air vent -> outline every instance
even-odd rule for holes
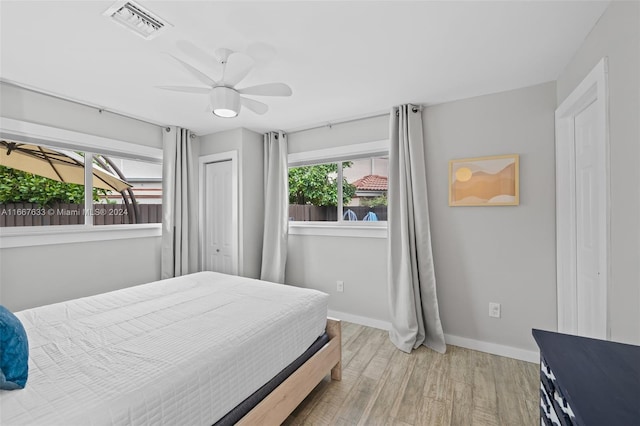
[[[119,1],[115,3],[102,14],[112,18],[115,22],[147,40],[155,38],[163,31],[173,26],[144,8],[135,2],[130,1]]]

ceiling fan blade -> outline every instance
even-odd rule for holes
[[[174,91],[179,92],[190,93],[207,94],[211,92],[211,88],[196,87],[182,86],[154,86],[160,89]]]
[[[176,42],[176,47],[184,53],[189,57],[194,59],[203,65],[213,67],[214,75],[220,75],[221,73],[222,67],[219,61],[212,54],[207,52],[207,50],[189,41],[185,40],[180,40]]]
[[[243,79],[245,78],[252,68],[254,63],[252,58],[245,54],[234,52],[228,56],[223,72],[222,79],[223,84],[233,87]]]
[[[265,114],[268,110],[268,105],[258,101],[251,99],[242,97],[240,98],[242,106],[249,109],[255,113],[260,115]]]
[[[242,89],[236,90],[241,94],[249,95],[272,96],[292,96],[292,89],[287,85],[283,83],[268,83],[249,87]]]
[[[170,55],[184,67],[188,71],[201,82],[211,87],[216,86],[218,83],[194,67],[182,60],[176,57],[177,56]]]

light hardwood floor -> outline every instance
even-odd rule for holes
[[[342,322],[343,358],[342,382],[330,381],[326,377],[287,419],[285,425],[512,425],[539,425],[539,370],[536,364],[488,354],[449,345],[446,354],[442,355],[423,347],[407,354],[397,350],[389,340],[387,332],[350,323]]]

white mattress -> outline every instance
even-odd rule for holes
[[[325,331],[328,295],[317,291],[209,272],[191,275],[28,310],[17,313],[27,332],[30,346],[29,377],[25,390],[0,391],[0,423],[4,426],[17,424],[70,425],[127,424],[211,425],[298,357]]]

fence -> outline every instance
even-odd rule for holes
[[[294,221],[337,221],[337,208],[333,206],[293,205],[289,205],[289,220]],[[360,206],[344,206],[344,212],[348,209],[352,210],[355,214],[358,220],[361,221],[369,211],[375,213],[379,221],[387,221],[387,206],[381,206],[370,207]]]
[[[59,204],[44,207],[34,203],[9,203],[0,205],[0,227],[46,226],[57,225],[76,225],[85,223],[85,216],[92,215],[94,225],[114,225],[131,223],[127,208],[124,204],[93,204],[93,211],[84,214],[84,205],[78,204]],[[138,204],[137,208],[139,212],[137,223],[162,223],[162,204]]]

